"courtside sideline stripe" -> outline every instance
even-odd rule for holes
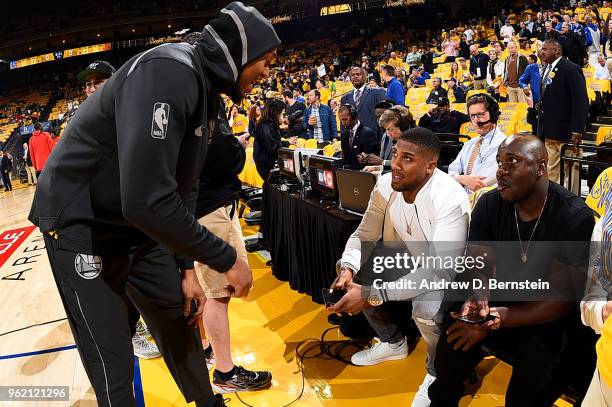
[[[139,358],[134,356],[134,374],[133,385],[136,404],[137,407],[145,407],[144,395],[143,390],[141,373],[139,363]]]
[[[67,350],[75,349],[77,345],[71,345],[67,346],[36,351],[23,353],[8,355],[4,355],[0,356],[0,360],[10,359],[31,356],[39,355]]]

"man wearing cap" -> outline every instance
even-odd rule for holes
[[[464,89],[457,85],[457,79],[452,77],[447,80],[447,85],[448,89],[447,94],[449,100],[454,98],[454,103],[465,103],[465,99],[466,95]]]
[[[98,60],[91,63],[83,70],[77,76],[79,82],[82,83],[86,98],[92,95],[103,86],[106,81],[116,72],[115,68],[107,61]],[[66,125],[70,122],[78,110],[78,109],[72,107],[72,102],[69,102],[68,107],[68,112],[65,117],[65,121]]]
[[[133,305],[132,303],[127,304],[130,315],[130,320],[136,320],[135,332],[132,338],[132,343],[135,356],[145,359],[152,359],[160,357],[161,353],[152,339],[151,335],[146,325]],[[99,60],[91,63],[83,70],[79,73],[77,77],[79,81],[85,85],[83,86],[86,98],[90,97],[103,86],[116,71],[113,65],[106,61]],[[72,109],[68,114],[66,121],[67,124],[74,116],[78,109]]]
[[[103,86],[106,81],[115,73],[116,69],[107,61],[98,60],[91,63],[82,71],[78,75],[78,80],[82,83],[84,83],[84,88],[86,96],[89,97]]]
[[[469,117],[465,114],[455,110],[450,110],[449,101],[447,97],[440,97],[434,102],[437,106],[428,111],[419,121],[418,126],[427,128],[436,133],[444,133],[459,134],[460,129],[462,124],[469,121]]]
[[[253,90],[253,83],[268,78],[270,67],[280,41],[270,22],[254,8],[234,1],[205,26],[200,41],[193,46],[185,43],[167,43],[148,50],[127,61],[104,85],[104,91],[94,93],[80,108],[48,161],[39,181],[29,218],[43,232],[51,266],[80,355],[100,406],[135,406],[132,382],[134,372],[130,326],[134,326],[127,309],[127,301],[134,303],[147,324],[178,387],[187,401],[199,406],[223,406],[223,398],[213,394],[206,370],[200,337],[189,323],[200,322],[206,297],[196,277],[193,259],[224,274],[228,296],[242,297],[248,295],[252,282],[252,274],[248,265],[236,255],[236,250],[199,224],[193,213],[197,192],[196,186],[205,161],[221,103],[221,94],[228,94],[236,103]]]

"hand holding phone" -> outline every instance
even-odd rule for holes
[[[327,288],[323,288],[322,292],[325,308],[329,308],[336,304],[346,293],[347,291],[343,290],[339,290]]]

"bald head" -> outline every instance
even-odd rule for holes
[[[543,142],[537,137],[533,135],[513,135],[506,138],[501,144],[499,148],[508,148],[519,152],[524,156],[529,159],[537,161],[548,160],[547,151]]]
[[[498,148],[497,160],[499,165],[497,173],[498,189],[503,199],[508,202],[515,203],[527,202],[531,200],[548,187],[548,179],[547,166],[548,156],[543,142],[538,138],[532,135],[509,136]]]

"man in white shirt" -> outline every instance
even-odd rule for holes
[[[511,24],[509,20],[506,20],[505,24],[500,30],[500,35],[503,39],[504,43],[506,44],[512,40],[514,35],[515,35],[515,31]]]
[[[418,47],[414,44],[411,48],[411,52],[406,55],[405,62],[406,64],[410,65],[411,68],[417,66],[421,63],[421,59],[422,55],[418,52]]]
[[[466,34],[466,39],[469,44],[474,38],[474,32],[471,27],[468,27],[464,32],[465,36]]]
[[[484,187],[495,185],[497,168],[496,156],[499,145],[506,139],[506,135],[497,128],[497,122],[500,112],[498,102],[487,94],[478,94],[469,98],[467,102],[468,116],[478,136],[465,143],[455,160],[449,165],[448,174],[463,186],[467,192],[471,194]]]
[[[347,243],[340,262],[340,273],[332,288],[349,290],[336,305],[329,309],[335,312],[357,313],[364,309],[365,316],[381,341],[370,348],[354,354],[351,360],[357,366],[373,365],[389,360],[403,359],[409,355],[407,341],[389,310],[388,301],[412,301],[412,316],[427,346],[427,374],[412,403],[413,407],[429,406],[428,388],[435,378],[434,358],[441,325],[443,291],[431,290],[422,287],[422,281],[452,280],[454,273],[447,270],[434,270],[418,267],[395,282],[412,281],[416,289],[396,290],[378,290],[376,284],[371,289],[353,282],[353,276],[359,272],[360,281],[367,281],[371,269],[363,268],[362,257],[366,258],[370,242],[378,242],[382,237],[383,243],[403,242],[406,247],[397,253],[410,252],[414,258],[424,253],[435,256],[442,254],[461,255],[467,236],[470,209],[468,195],[449,175],[437,169],[437,161],[440,149],[440,141],[430,130],[418,127],[403,132],[393,149],[392,172],[381,176],[370,198],[369,206],[359,226]],[[372,297],[363,297],[364,290],[371,290]],[[445,249],[441,250],[442,242],[453,242],[445,244]],[[430,242],[434,244],[435,248],[428,247]]]
[[[607,67],[606,64],[606,58],[603,54],[599,54],[598,58],[598,62],[595,66],[594,77],[594,79],[606,80],[610,80],[611,78],[610,72]]]

